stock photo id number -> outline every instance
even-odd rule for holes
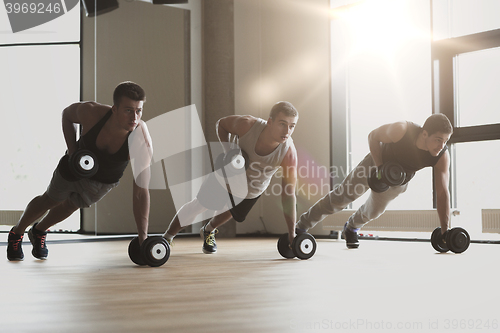
[[[12,31],[14,33],[26,30],[35,27],[53,20],[65,14],[76,6],[80,0],[4,0],[5,9],[9,19]]]

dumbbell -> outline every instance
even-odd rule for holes
[[[467,231],[460,227],[456,227],[446,231],[444,234],[441,234],[441,228],[437,227],[431,234],[431,244],[436,251],[443,253],[450,251],[458,254],[466,251],[470,244],[470,237]]]
[[[289,242],[288,233],[284,233],[279,239],[277,245],[278,252],[285,258],[290,259],[296,257],[300,259],[305,260],[311,258],[314,254],[316,250],[316,242],[314,237],[308,233],[303,233],[298,235],[294,238],[291,247]]]
[[[66,180],[71,181],[77,181],[84,178],[89,178],[93,176],[97,173],[99,167],[96,155],[89,150],[84,149],[80,149],[70,155],[64,155],[61,159],[59,163],[59,170],[61,174]]]
[[[224,172],[226,178],[228,178],[245,172],[248,167],[248,156],[244,150],[235,148],[228,151],[227,153],[223,153],[218,156],[215,163],[215,168],[219,173],[220,175],[224,177]]]
[[[368,184],[372,191],[379,193],[387,191],[389,187],[402,185],[401,184],[405,181],[406,173],[402,167],[398,163],[392,162],[386,162],[379,168],[373,170],[368,178]]]
[[[138,237],[134,237],[130,243],[128,249],[128,253],[131,260],[136,264],[142,266],[147,265],[153,267],[157,267],[161,266],[167,262],[169,258],[170,252],[170,247],[167,241],[163,237],[159,236],[149,236],[139,247],[139,241]]]

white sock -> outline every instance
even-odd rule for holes
[[[209,222],[205,227],[205,231],[208,232],[212,232],[214,229],[211,224],[211,222]]]
[[[167,241],[171,242],[175,236],[176,235],[171,235],[166,232],[163,235],[163,239],[164,237]]]

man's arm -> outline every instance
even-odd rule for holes
[[[381,143],[390,143],[397,142],[403,137],[406,132],[407,128],[407,122],[397,122],[394,123],[383,125],[377,128],[370,133],[368,137],[370,153],[375,163],[375,166],[379,167],[383,164],[382,157],[382,152]]]
[[[240,137],[247,133],[256,121],[256,118],[248,115],[242,116],[232,115],[234,116],[229,116],[219,119],[216,124],[216,131],[218,138],[221,143],[229,142],[231,134]],[[226,149],[226,147],[223,148]]]
[[[450,196],[448,188],[449,180],[449,154],[447,150],[438,161],[436,165],[433,167],[435,183],[437,202],[437,211],[439,218],[441,226],[441,232],[443,233],[447,231],[449,227],[450,215]]]
[[[284,217],[287,225],[290,243],[291,245],[296,235],[295,232],[295,224],[297,220],[296,215],[296,197],[295,193],[297,181],[297,153],[295,148],[292,144],[289,148],[281,164],[283,169],[282,188],[282,194],[281,192],[283,211]]]
[[[138,186],[134,180],[133,187],[133,211],[136,224],[138,232],[139,243],[141,244],[147,238],[148,232],[150,202],[149,189]],[[147,172],[149,173],[149,169]]]
[[[63,110],[62,115],[62,127],[63,133],[68,150],[68,154],[71,154],[77,150],[77,143],[76,145],[77,139],[76,135],[77,133],[77,124],[81,123],[80,117],[80,113],[79,109],[83,103],[74,103]]]
[[[153,151],[152,141],[149,132],[145,123],[141,120],[138,126],[129,137],[129,152],[134,176],[133,191],[133,211],[138,233],[139,243],[141,244],[147,237],[148,231],[150,204],[149,185],[151,176],[150,167]]]
[[[74,153],[77,149],[77,123],[83,126],[82,135],[101,119],[102,117],[110,108],[109,106],[103,105],[93,102],[78,102],[73,104],[72,104],[63,110],[62,115],[62,129],[68,150],[68,154]]]

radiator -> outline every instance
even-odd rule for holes
[[[439,218],[436,210],[388,210],[378,218],[370,222],[363,227],[363,230],[384,231],[398,231],[421,232],[432,232],[435,228],[440,226]],[[341,230],[349,217],[356,211],[353,210],[344,210],[329,216],[322,221],[324,230]]]
[[[2,210],[4,211],[0,211],[0,225],[16,225],[18,222],[23,212],[24,211],[18,211]]]
[[[485,233],[500,233],[500,209],[483,209],[481,210],[482,218],[482,232]]]

